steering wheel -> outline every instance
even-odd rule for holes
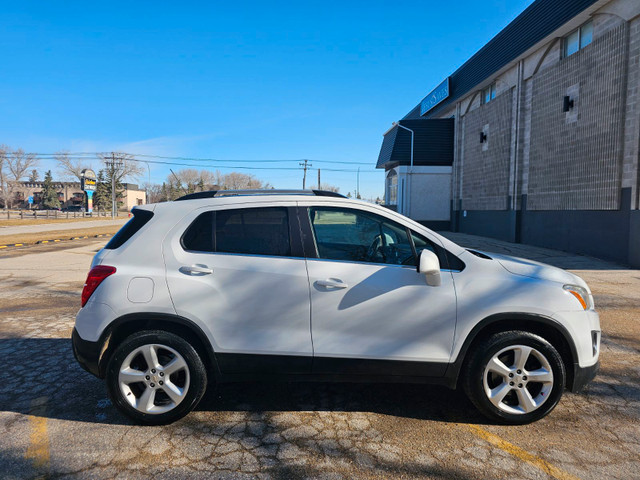
[[[367,251],[367,261],[376,262],[377,259],[385,260],[384,255],[381,249],[384,245],[383,240],[381,234],[375,236],[373,241],[369,247]]]

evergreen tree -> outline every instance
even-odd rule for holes
[[[56,209],[60,208],[60,203],[58,198],[58,194],[53,184],[51,171],[50,170],[46,172],[42,192],[42,204],[45,209]]]
[[[38,181],[39,179],[39,175],[37,170],[35,169],[34,168],[31,172],[31,173],[29,176],[29,181],[30,183],[34,183]]]
[[[97,177],[96,186],[96,191],[94,192],[93,199],[94,208],[100,211],[100,210],[104,211],[110,209],[111,205],[110,189],[110,185],[107,185],[105,179],[105,175],[103,170],[99,170]]]

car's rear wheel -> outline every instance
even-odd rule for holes
[[[565,383],[565,368],[561,357],[555,348],[542,337],[524,331],[508,331],[492,335],[477,344],[465,363],[463,375],[463,387],[472,402],[485,416],[504,423],[515,424],[526,424],[537,420],[548,414],[556,406],[562,395]]]
[[[109,394],[113,402],[122,412],[141,423],[159,425],[173,422],[190,412],[198,403],[205,392],[207,380],[205,368],[196,350],[182,338],[172,333],[161,331],[143,331],[132,335],[123,341],[115,350],[108,364],[106,377]]]

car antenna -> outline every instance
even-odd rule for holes
[[[185,194],[188,194],[188,192],[181,183],[177,176],[173,171],[172,169],[169,169],[175,178],[176,180],[178,185],[180,185],[183,190]]]

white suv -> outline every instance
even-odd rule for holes
[[[244,380],[310,380],[432,383],[463,388],[478,409],[493,420],[514,424],[528,423],[547,415],[559,401],[565,387],[576,392],[595,376],[599,365],[600,326],[590,290],[582,278],[557,268],[521,259],[467,250],[413,221],[386,208],[324,191],[265,191],[205,192],[188,195],[176,201],[133,208],[133,217],[95,257],[85,285],[73,335],[74,354],[84,369],[105,380],[114,405],[141,423],[162,424],[181,418],[199,404],[208,383]]]

